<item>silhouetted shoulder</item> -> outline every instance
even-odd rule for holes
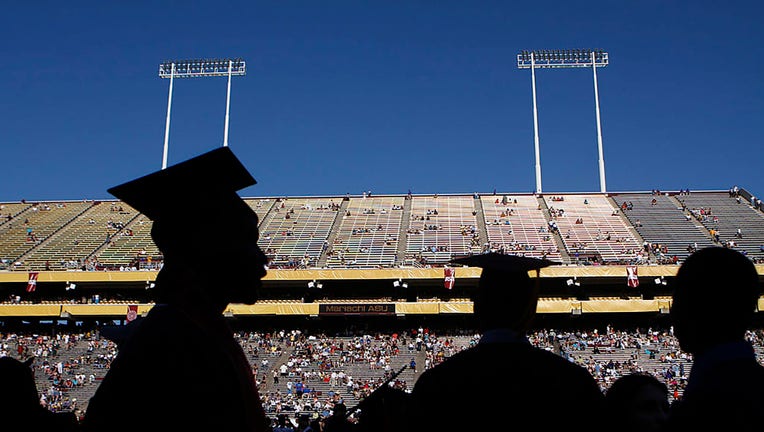
[[[408,421],[414,430],[429,430],[473,427],[476,413],[492,412],[502,417],[515,418],[543,418],[550,428],[569,428],[571,417],[591,410],[598,411],[604,402],[604,397],[596,382],[588,371],[553,353],[534,348],[526,344],[479,344],[474,347],[456,354],[439,365],[423,373],[416,382],[411,399]],[[555,416],[549,417],[550,407],[554,407]]]

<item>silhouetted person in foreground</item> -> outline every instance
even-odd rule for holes
[[[78,421],[74,413],[70,412],[53,413],[41,405],[32,367],[33,357],[23,362],[10,357],[0,357],[0,425],[2,430],[19,431],[42,431],[73,432],[78,430],[79,426]]]
[[[342,403],[336,403],[333,408],[332,415],[326,418],[323,429],[324,432],[350,432],[355,430],[355,425],[347,419],[347,407]]]
[[[622,432],[659,432],[664,430],[669,411],[668,386],[654,376],[643,373],[632,373],[620,377],[613,382],[605,394],[605,415],[608,419],[607,424],[607,429]]]
[[[356,414],[358,420],[354,427],[357,432],[396,432],[400,431],[403,424],[403,414],[410,401],[410,395],[404,391],[390,386],[389,384],[402,370],[391,377],[381,386],[376,389],[370,394],[360,401],[358,405],[348,410],[348,414]]]
[[[752,262],[744,255],[734,250],[720,247],[710,247],[698,251],[687,258],[677,273],[671,311],[675,335],[683,351],[692,354],[693,364],[686,388],[681,399],[672,405],[669,430],[696,430],[761,431],[764,426],[760,413],[764,406],[764,367],[758,363],[753,347],[745,338],[746,330],[752,325],[760,292],[759,276]]]
[[[146,317],[133,322],[128,336],[119,344],[119,353],[89,404],[83,423],[85,431],[162,431],[179,430],[262,431],[268,427],[249,362],[222,315],[230,303],[254,304],[265,273],[266,257],[257,245],[258,236],[257,215],[235,192],[256,182],[228,148],[222,147],[176,165],[110,189],[109,192],[153,220],[152,238],[164,255],[164,265],[157,277],[154,291],[156,303]]]
[[[604,396],[594,378],[587,370],[552,352],[531,346],[526,336],[536,312],[539,292],[538,278],[532,281],[528,274],[529,270],[537,270],[555,263],[545,260],[491,253],[456,259],[453,263],[483,268],[474,300],[474,312],[482,337],[477,345],[452,356],[420,376],[413,389],[406,425],[408,431],[511,430],[523,428],[530,422],[536,430],[598,430],[602,422],[592,421],[592,416],[600,412],[604,401]]]

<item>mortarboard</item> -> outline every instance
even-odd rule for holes
[[[184,206],[181,200],[192,198],[196,200],[214,204],[230,205],[234,209],[248,207],[235,192],[241,189],[256,184],[256,181],[228,147],[221,147],[177,164],[108,189],[108,192],[131,206],[152,220],[157,221],[183,216],[188,218],[190,210],[179,208]]]
[[[551,260],[496,253],[479,254],[453,259],[451,263],[483,268],[483,274],[488,273],[503,273],[513,275],[517,274],[518,277],[527,276],[529,271],[536,270],[553,265],[560,264]]]
[[[483,268],[473,300],[474,304],[474,312],[479,318],[483,330],[502,327],[516,329],[527,328],[535,312],[538,298],[539,278],[532,282],[528,271],[536,270],[559,263],[550,260],[495,253],[488,253],[453,259],[451,263]]]
[[[491,253],[472,255],[451,260],[451,263],[464,265],[472,267],[479,267],[483,269],[478,286],[478,293],[480,297],[500,299],[526,290],[517,288],[525,288],[530,289],[534,286],[528,272],[560,263],[545,259],[502,254],[492,252]],[[501,289],[510,284],[514,289]],[[536,278],[536,285],[540,282]]]
[[[256,213],[235,191],[257,183],[228,147],[221,147],[177,164],[108,189],[110,193],[154,221],[152,228],[152,238],[157,246],[165,255],[178,253],[196,255],[211,254],[215,257],[221,249],[231,251],[231,247],[256,237]],[[201,217],[199,209],[205,209]]]

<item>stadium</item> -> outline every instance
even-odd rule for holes
[[[341,402],[356,423],[370,394],[389,387],[409,393],[423,373],[483,341],[475,308],[482,268],[454,265],[453,259],[490,253],[549,259],[556,264],[528,273],[541,292],[528,342],[585,368],[605,394],[620,377],[644,372],[665,383],[671,404],[683,398],[695,359],[680,348],[671,317],[678,270],[694,252],[713,246],[737,250],[750,259],[764,282],[764,215],[759,122],[762,110],[760,5],[574,5],[569,2],[375,5],[361,2],[334,8],[319,4],[214,3],[183,6],[160,2],[143,5],[9,5],[6,31],[14,36],[0,82],[4,178],[0,192],[0,356],[29,361],[42,406],[54,413],[76,414],[82,427],[89,404],[97,413],[95,394],[106,377],[135,321],[149,322],[168,302],[159,301],[175,257],[165,257],[152,239],[153,220],[107,189],[157,169],[163,131],[162,169],[229,142],[230,111],[233,105],[232,149],[258,181],[236,192],[258,216],[259,246],[269,262],[256,303],[231,303],[210,314],[225,332],[227,354],[241,349],[234,377],[244,377],[249,365],[257,383],[231,379],[261,403],[268,418],[329,420]],[[219,333],[202,341],[197,333],[182,355],[138,355],[154,368],[160,356],[166,369],[150,369],[145,382],[129,382],[134,400],[159,412],[165,405],[146,403],[152,387],[181,404],[204,393],[182,394],[167,377],[194,375],[205,353],[219,353]],[[237,236],[223,221],[228,214],[202,195],[168,198],[201,231]],[[196,261],[223,286],[234,285],[260,268],[229,264],[240,256],[224,248]],[[492,357],[484,372],[496,377],[497,392],[470,399],[485,402],[489,428],[499,423],[507,372],[517,372]],[[744,335],[764,365],[764,291],[759,292],[754,323]],[[710,327],[724,328],[723,311],[736,311],[730,283],[714,293],[715,308],[706,310]],[[240,409],[230,416],[209,408],[209,420],[250,416],[255,410]],[[570,424],[598,421],[599,413],[587,413]],[[143,427],[151,415],[136,412],[134,427]],[[189,229],[189,244],[205,244]],[[170,420],[190,414],[184,404]],[[545,161],[545,188],[541,187],[541,156]],[[605,153],[610,166],[605,184]]]
[[[313,395],[339,397],[352,406],[394,371],[401,371],[395,383],[409,389],[420,372],[475,342],[471,298],[481,269],[448,265],[451,258],[490,251],[550,259],[560,264],[539,271],[541,292],[535,340],[543,346],[555,330],[573,358],[592,356],[600,364],[621,364],[618,374],[640,362],[639,367],[663,376],[682,361],[667,362],[677,351],[670,334],[671,283],[680,263],[693,251],[710,245],[739,249],[755,262],[760,275],[764,273],[764,215],[759,201],[745,188],[713,191],[654,191],[614,193],[518,194],[495,192],[466,195],[356,195],[317,197],[249,197],[244,200],[260,217],[260,246],[270,259],[260,299],[255,305],[232,304],[225,312],[256,370],[268,415],[321,410],[296,400],[291,388],[280,389],[271,373],[312,387]],[[3,267],[0,276],[0,319],[5,353],[38,355],[50,366],[37,371],[39,391],[49,397],[51,410],[85,409],[117,348],[99,332],[146,313],[153,306],[151,290],[163,257],[150,238],[152,221],[122,201],[112,201],[7,202],[0,205],[0,255]],[[216,210],[199,201],[182,204],[202,215]],[[351,354],[337,346],[371,346],[373,354]],[[235,283],[236,275],[221,267],[220,283]],[[305,352],[327,349],[325,358],[311,359]],[[617,374],[600,377],[604,388]],[[719,307],[724,307],[724,291],[719,292]],[[681,383],[673,377],[674,388],[681,393]]]

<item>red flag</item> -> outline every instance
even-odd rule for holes
[[[445,267],[444,270],[444,285],[446,289],[452,289],[454,285],[455,281],[455,268]]]
[[[639,281],[637,273],[637,266],[633,265],[626,267],[627,273],[627,285],[630,287],[635,288],[639,286]]]
[[[138,305],[129,305],[128,308],[126,317],[126,321],[129,323],[137,318],[138,310]]]
[[[29,279],[28,284],[26,290],[29,293],[34,292],[36,288],[38,275],[40,273],[36,272],[30,272],[29,275]]]

